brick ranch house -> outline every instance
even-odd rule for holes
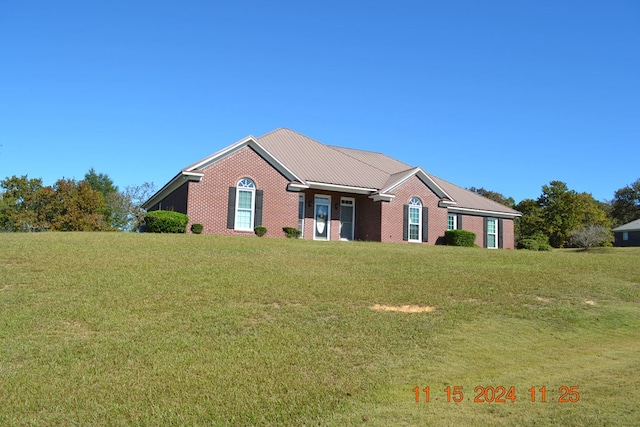
[[[476,233],[476,245],[487,248],[514,248],[514,219],[521,213],[427,173],[419,167],[413,167],[380,153],[326,145],[288,129],[278,129],[260,137],[249,136],[182,170],[143,205],[146,210],[172,210],[187,214],[191,223],[203,224],[203,233],[226,235],[253,235],[255,226],[262,225],[267,228],[267,236],[284,236],[283,227],[295,227],[302,231],[302,238],[317,240],[354,240],[443,244],[446,229],[463,229]]]

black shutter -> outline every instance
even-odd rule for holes
[[[428,207],[423,207],[422,210],[422,241],[424,242],[428,242]]]
[[[488,220],[485,216],[483,219],[484,220],[483,229],[483,234],[484,232],[483,239],[483,247],[486,248],[488,247],[487,241],[488,239],[487,230],[488,232],[488,225],[487,227]]]
[[[256,197],[255,202],[255,220],[254,222],[255,226],[263,225],[262,224],[263,200],[263,190],[256,190],[255,197]]]
[[[228,201],[227,222],[227,228],[232,229],[235,227],[235,214],[236,192],[236,187],[229,187]]]
[[[456,219],[457,224],[457,228],[458,230],[462,230],[463,228],[463,224],[462,219],[463,221],[463,215],[461,214],[457,214],[457,221]]]
[[[498,219],[498,248],[502,249],[503,247],[503,219]]]
[[[403,205],[403,239],[404,241],[408,241],[408,224],[409,210],[409,206],[407,205]]]

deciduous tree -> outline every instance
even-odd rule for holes
[[[44,206],[47,204],[47,192],[40,178],[30,179],[25,175],[20,177],[14,176],[8,177],[0,182],[0,186],[3,190],[0,196],[0,230],[9,231],[42,231],[48,228]]]
[[[611,216],[615,225],[617,226],[622,225],[640,218],[640,178],[633,183],[620,189],[615,192],[614,198],[611,202]]]
[[[99,192],[95,190],[85,181],[78,181],[63,178],[58,180],[53,187],[54,198],[49,201],[46,210],[51,219],[51,229],[58,231],[100,231],[110,228],[105,222],[104,211],[106,204],[104,198]]]

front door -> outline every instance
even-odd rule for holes
[[[315,199],[314,231],[314,240],[329,240],[330,232],[330,204],[331,200],[329,196],[316,196]]]
[[[341,198],[340,219],[340,239],[343,240],[349,240],[349,241],[354,239],[354,225],[355,211],[354,207],[355,203],[355,199],[351,198],[345,198]]]

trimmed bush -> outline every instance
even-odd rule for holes
[[[148,232],[157,233],[186,233],[186,228],[188,221],[188,215],[173,211],[155,210],[147,213],[144,220],[147,227]]]
[[[447,245],[454,246],[471,247],[475,246],[476,234],[472,232],[465,230],[449,230],[445,232],[445,236]]]
[[[294,227],[283,227],[283,231],[285,232],[287,238],[299,238],[301,235],[301,231],[298,229]]]
[[[520,239],[518,242],[517,248],[519,249],[523,249],[537,251],[539,250],[539,244],[537,240],[532,238],[523,238],[525,239]]]
[[[255,234],[259,237],[261,237],[265,235],[267,231],[267,228],[261,225],[257,226],[254,229]]]
[[[195,234],[201,234],[203,230],[203,225],[198,223],[194,223],[191,227],[191,231]]]
[[[517,240],[517,249],[524,249],[536,251],[551,251],[552,248],[549,243],[548,238],[545,234],[541,233],[535,233],[534,235]]]

